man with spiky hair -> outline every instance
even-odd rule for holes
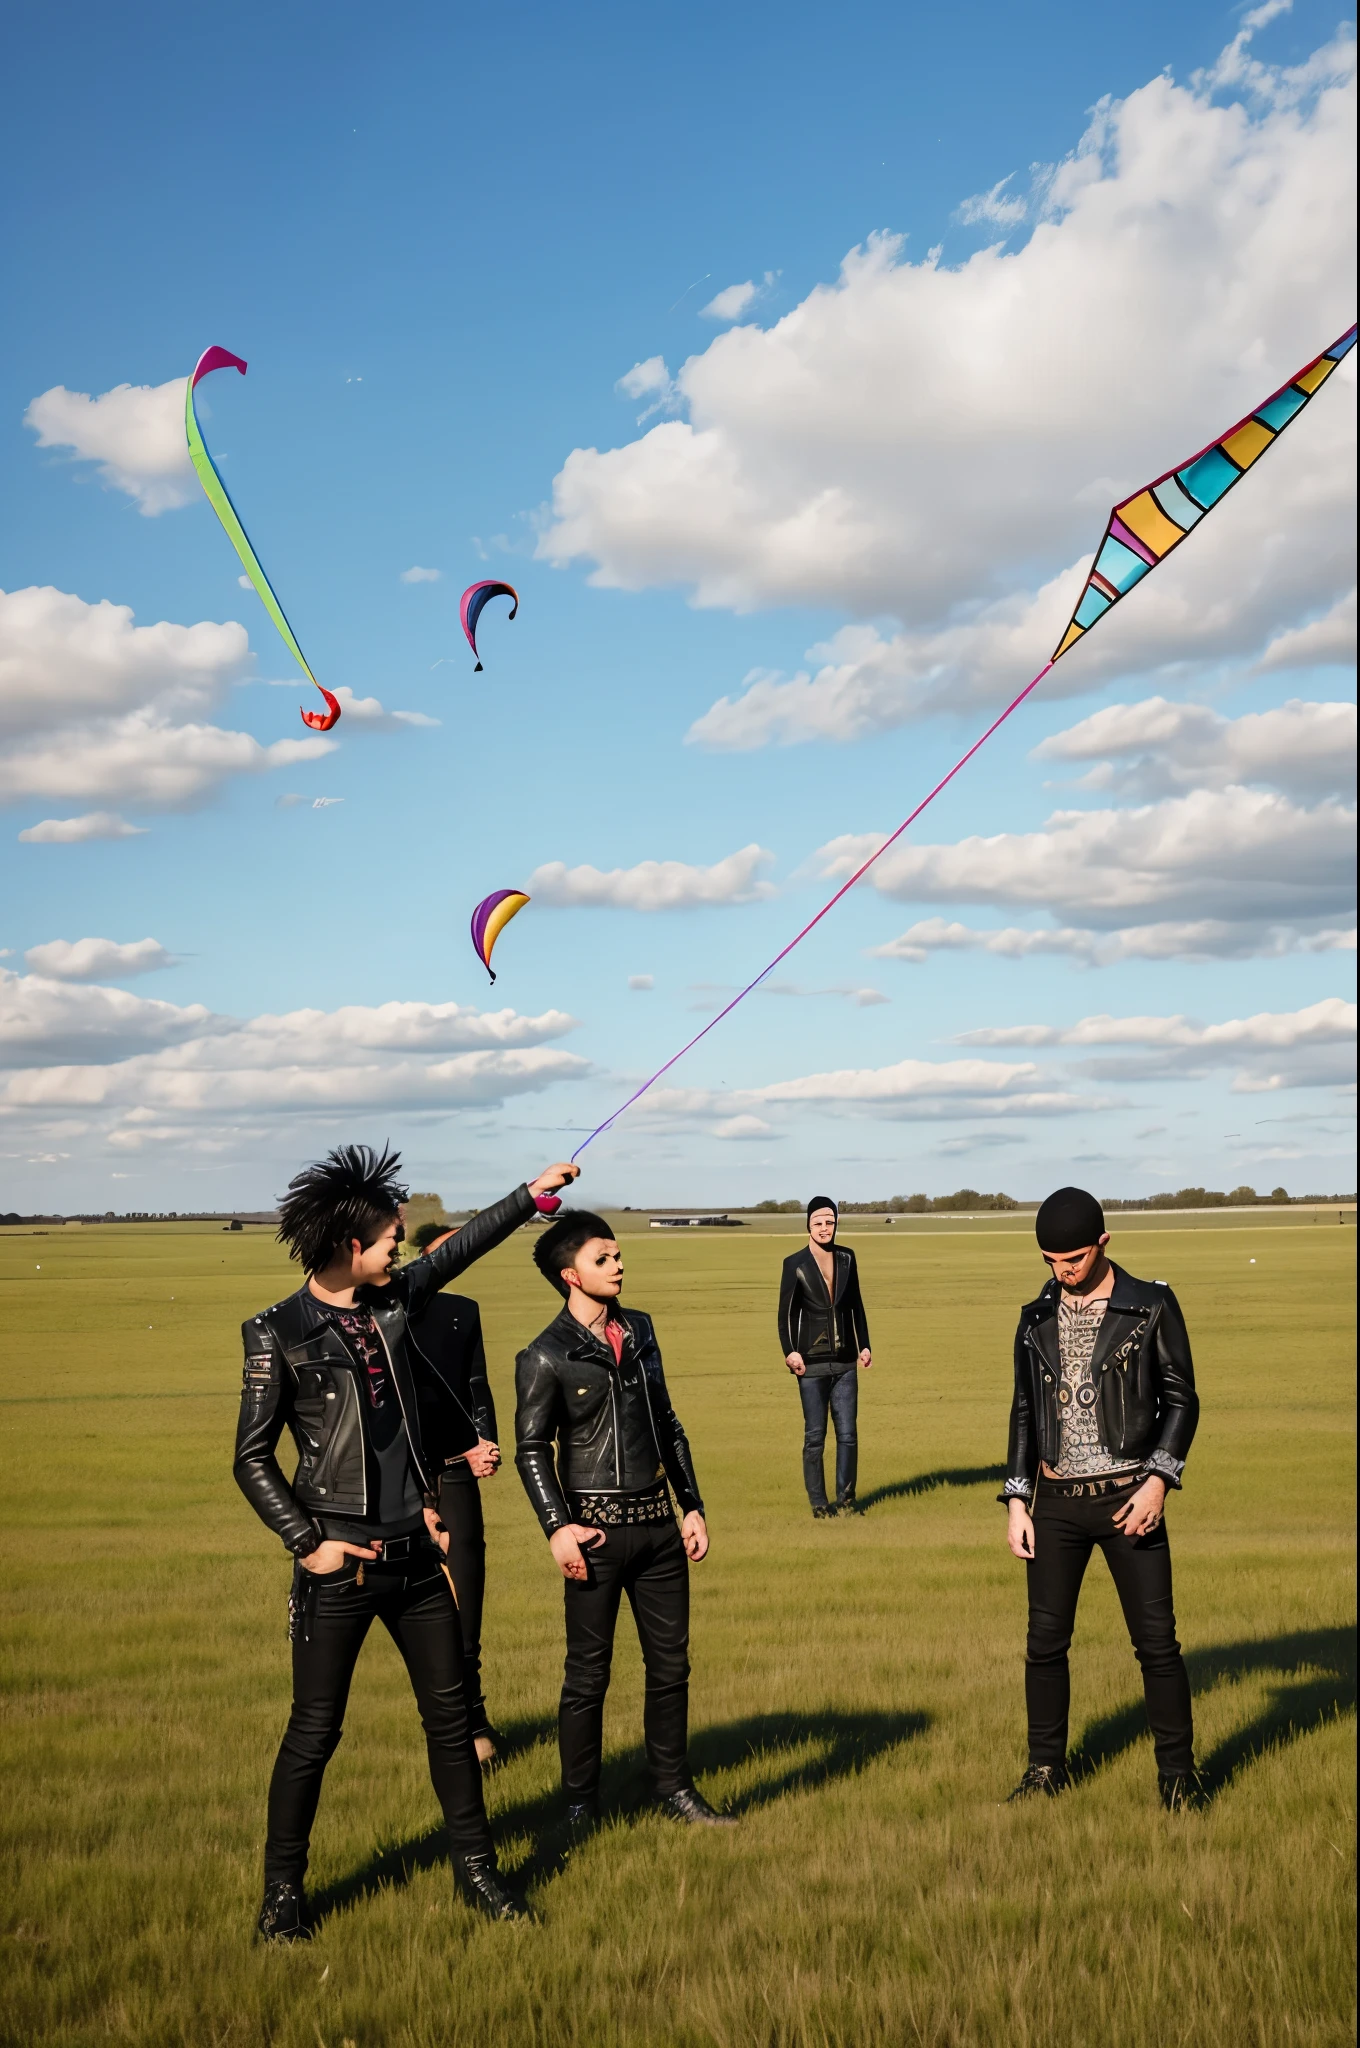
[[[310,1835],[325,1768],[340,1739],[353,1666],[373,1620],[382,1620],[406,1664],[425,1730],[431,1776],[446,1819],[458,1879],[469,1902],[495,1919],[518,1918],[523,1910],[500,1883],[467,1709],[461,1632],[443,1560],[435,1487],[420,1429],[420,1361],[408,1329],[441,1288],[543,1208],[556,1208],[551,1192],[577,1177],[577,1167],[558,1163],[477,1216],[430,1253],[398,1268],[402,1229],[398,1154],[345,1144],[295,1177],[280,1207],[279,1237],[307,1276],[301,1289],[244,1324],[245,1368],[233,1474],[254,1508],[294,1557],[289,1619],[294,1703],[270,1784],[261,1934],[267,1941],[295,1941],[309,1932],[304,1889]],[[290,1481],[275,1454],[287,1427],[299,1455]]]
[[[666,1815],[680,1823],[719,1826],[733,1823],[713,1810],[694,1786],[687,1762],[689,1567],[707,1556],[709,1538],[686,1435],[670,1402],[652,1320],[641,1311],[620,1309],[623,1257],[607,1221],[589,1212],[565,1210],[535,1243],[532,1257],[565,1304],[556,1319],[517,1359],[516,1465],[564,1579],[567,1653],[559,1715],[559,1743],[568,1825],[580,1831],[598,1818],[604,1708],[620,1599],[626,1593],[638,1630],[645,1666],[644,1739],[657,1799]],[[677,1530],[671,1489],[684,1518]]]

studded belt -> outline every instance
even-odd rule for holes
[[[603,1528],[640,1525],[673,1521],[673,1511],[667,1486],[663,1480],[653,1487],[637,1493],[584,1493],[571,1495],[572,1518],[584,1525]]]
[[[1068,1499],[1087,1497],[1098,1497],[1130,1488],[1140,1483],[1144,1475],[1141,1468],[1130,1471],[1101,1477],[1079,1479],[1054,1479],[1043,1473],[1039,1479],[1039,1489],[1051,1497]]]

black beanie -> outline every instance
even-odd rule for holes
[[[1054,1192],[1040,1205],[1035,1222],[1036,1237],[1041,1251],[1051,1253],[1067,1253],[1095,1245],[1105,1232],[1105,1221],[1100,1204],[1090,1193],[1075,1187],[1065,1187]]]
[[[807,1205],[805,1220],[810,1224],[810,1220],[813,1213],[822,1209],[829,1209],[838,1220],[838,1206],[830,1197],[818,1196],[811,1199]]]

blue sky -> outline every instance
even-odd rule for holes
[[[1266,5],[1249,16],[1212,8],[693,8],[673,20],[617,10],[278,9],[31,12],[18,28],[5,125],[10,326],[3,358],[0,716],[5,718],[4,1207],[189,1207],[268,1202],[297,1161],[345,1135],[400,1141],[414,1182],[474,1201],[574,1145],[812,914],[850,844],[890,830],[1048,653],[1112,499],[1225,428],[1354,318],[1351,34],[1334,7]],[[1074,1176],[1113,1194],[1186,1183],[1353,1187],[1353,367],[1347,368],[1229,503],[937,802],[880,888],[861,886],[754,999],[587,1156],[596,1200],[732,1202],[829,1184],[849,1196],[998,1185],[1029,1196]],[[209,341],[251,361],[203,387],[206,433],[320,679],[351,696],[331,751],[297,757],[308,696],[173,443],[174,389]],[[532,887],[489,989],[465,937],[472,903],[496,886]],[[518,585],[520,616],[485,615],[481,677],[459,636],[458,593],[480,574]]]

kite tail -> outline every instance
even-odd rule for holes
[[[572,1156],[573,1164],[594,1140],[606,1131],[770,975],[917,819],[989,739],[1043,681],[1055,664],[1051,658],[1032,681],[1016,696],[905,819],[851,875],[812,918],[754,978],[727,1005],[640,1086],[617,1110],[584,1139]]]

